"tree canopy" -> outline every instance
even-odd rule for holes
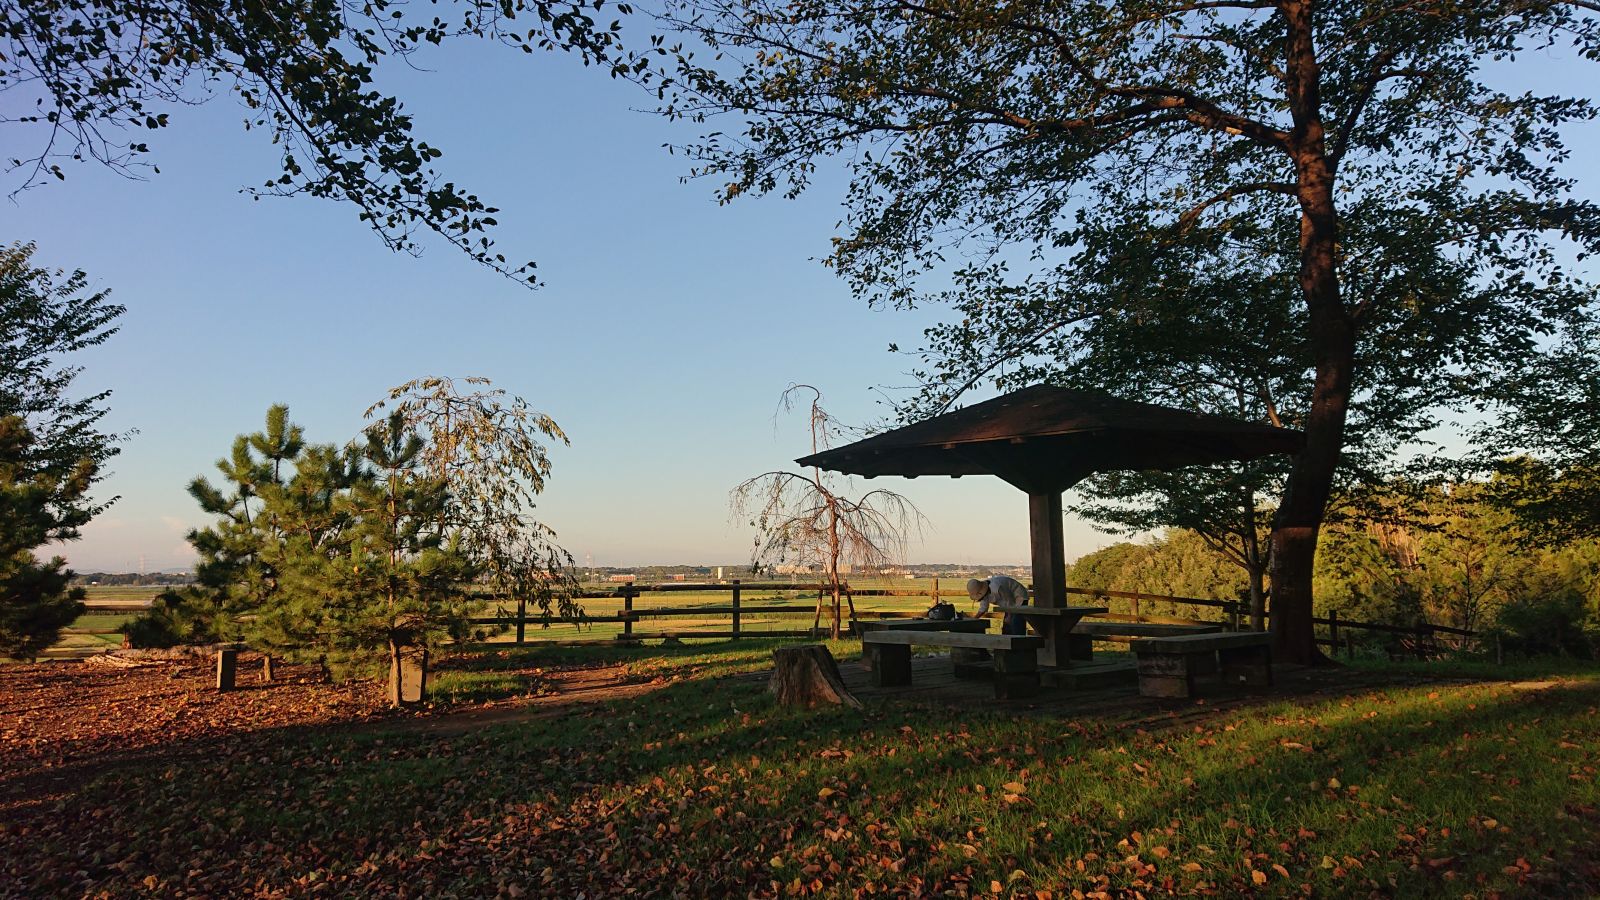
[[[532,263],[510,263],[489,238],[497,210],[435,167],[444,151],[414,133],[412,117],[398,98],[375,86],[378,68],[386,59],[406,63],[423,48],[466,36],[491,40],[526,51],[565,50],[620,77],[640,70],[619,54],[618,23],[598,18],[609,14],[605,0],[467,0],[419,5],[398,0],[270,0],[241,4],[173,4],[125,0],[35,0],[0,4],[0,95],[7,103],[0,120],[11,136],[4,164],[20,190],[66,176],[68,161],[94,161],[125,175],[157,170],[143,135],[168,127],[184,108],[231,92],[246,110],[245,128],[265,131],[281,152],[281,171],[251,189],[256,196],[306,195],[346,201],[391,249],[419,253],[418,230],[432,231],[479,262],[510,277],[532,281]]]
[[[1160,279],[1190,267],[1213,289],[1227,272],[1280,289],[1277,332],[1258,332],[1259,317],[1223,315],[1228,342],[1282,347],[1285,365],[1250,387],[1252,403],[1277,405],[1308,438],[1286,477],[1272,528],[1274,630],[1282,659],[1315,661],[1310,596],[1317,536],[1361,419],[1426,428],[1431,400],[1471,394],[1508,361],[1536,352],[1541,334],[1592,313],[1592,291],[1564,262],[1562,241],[1584,252],[1600,244],[1600,208],[1574,194],[1562,126],[1596,117],[1587,97],[1514,88],[1513,65],[1525,54],[1562,47],[1590,60],[1600,53],[1600,18],[1584,0],[1328,0],[1079,0],[1004,6],[979,3],[738,3],[680,0],[669,19],[715,55],[704,61],[686,52],[666,114],[702,119],[733,113],[748,124],[687,147],[699,175],[724,181],[721,196],[806,190],[827,158],[840,157],[852,176],[831,263],[868,302],[896,305],[953,302],[958,323],[939,333],[958,359],[930,387],[937,398],[1005,374],[1003,364],[1032,357],[1053,361],[1056,378],[1080,353],[1084,333],[1104,317],[1163,309],[1167,328],[1187,326],[1195,289]],[[1146,333],[1129,346],[1154,374]],[[1382,410],[1390,397],[1401,398],[1400,417]]]

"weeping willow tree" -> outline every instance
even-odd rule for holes
[[[755,566],[784,563],[820,569],[831,601],[830,636],[836,639],[842,634],[842,605],[850,595],[841,575],[842,567],[878,568],[903,556],[906,539],[913,529],[921,530],[922,514],[903,495],[880,489],[853,498],[842,493],[835,482],[813,466],[808,474],[773,470],[743,481],[731,493],[731,504],[735,517],[753,516],[751,523],[757,530],[753,558]],[[779,412],[789,412],[802,402],[808,405],[812,454],[827,448],[844,426],[822,408],[822,393],[812,385],[792,384],[782,393]],[[813,628],[821,619],[824,598],[820,597]]]
[[[537,496],[543,491],[552,469],[546,442],[571,443],[553,418],[532,408],[523,398],[493,387],[489,378],[469,377],[460,381],[432,375],[399,385],[365,412],[370,419],[387,410],[425,440],[417,461],[422,468],[448,486],[452,502],[438,512],[443,527],[460,533],[463,548],[473,558],[497,596],[516,598],[520,624],[532,599],[546,624],[554,616],[579,616],[572,556],[558,544],[556,531],[534,518]]]

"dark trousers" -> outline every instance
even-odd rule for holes
[[[1021,615],[1016,613],[1008,613],[1004,615],[1001,633],[1005,635],[1027,635],[1027,626],[1025,618]]]

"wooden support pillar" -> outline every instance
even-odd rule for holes
[[[1063,507],[1061,491],[1029,494],[1031,556],[1034,594],[1032,601],[1035,606],[1059,608],[1067,605],[1066,598]]]
[[[1065,580],[1064,525],[1061,491],[1051,491],[1043,493],[1029,493],[1033,588],[1032,605],[1042,608],[1062,608],[1068,605]],[[1069,665],[1070,653],[1066,633],[1054,619],[1042,619],[1033,624],[1045,644],[1037,651],[1039,663],[1046,666]]]
[[[731,621],[731,629],[732,639],[736,640],[740,639],[741,621],[741,588],[739,579],[733,579],[731,601],[732,610]]]

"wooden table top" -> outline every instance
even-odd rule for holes
[[[1019,614],[1025,616],[1041,616],[1062,617],[1067,616],[1079,618],[1108,612],[1110,608],[1104,607],[1070,606],[1066,607],[1046,607],[995,605],[994,609],[1007,614]]]
[[[968,617],[950,620],[936,620],[924,618],[907,618],[872,620],[855,620],[859,630],[922,630],[983,632],[991,626],[987,620]]]

